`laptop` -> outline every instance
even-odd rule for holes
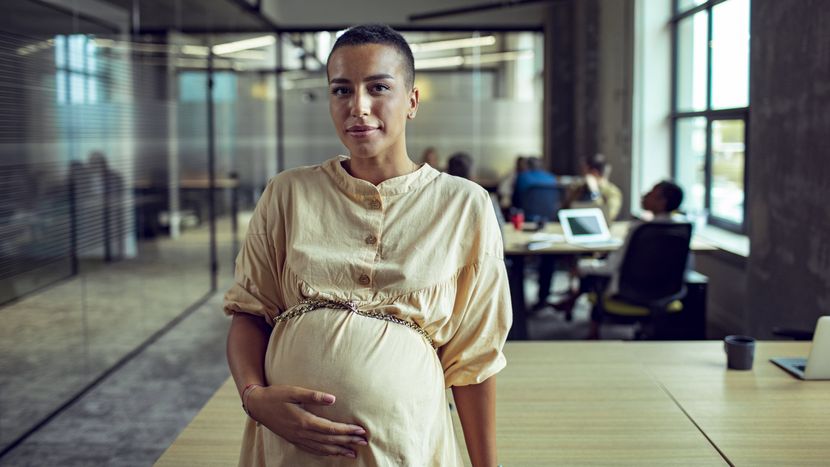
[[[808,358],[772,358],[770,361],[796,377],[805,380],[830,380],[830,316],[823,316],[818,319],[812,343],[811,350]]]
[[[564,232],[566,241],[574,245],[590,247],[603,246],[617,246],[622,244],[621,240],[612,237],[604,217],[602,210],[598,208],[585,208],[581,209],[559,209],[558,216]]]

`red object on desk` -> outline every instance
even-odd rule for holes
[[[515,213],[511,216],[511,221],[515,229],[518,231],[522,230],[523,224],[525,219],[524,218],[524,212],[520,211]]]

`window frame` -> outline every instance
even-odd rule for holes
[[[707,224],[740,234],[745,234],[747,229],[747,217],[749,203],[748,184],[748,175],[750,167],[750,151],[748,138],[750,125],[749,116],[750,101],[748,96],[746,107],[719,109],[712,109],[712,59],[713,7],[730,0],[710,0],[683,11],[679,11],[680,0],[673,0],[673,15],[670,21],[672,42],[671,77],[671,129],[671,173],[674,178],[678,179],[678,153],[677,149],[678,137],[677,133],[678,122],[688,118],[701,117],[706,118],[706,143],[704,159],[704,208],[708,211]],[[712,212],[712,123],[719,120],[742,120],[744,124],[744,159],[743,182],[744,199],[742,213],[742,222],[738,223],[730,219],[719,217]],[[706,106],[704,110],[690,111],[679,111],[677,107],[678,91],[678,45],[678,26],[681,20],[691,17],[703,11],[707,12]],[[750,75],[748,69],[747,80]]]

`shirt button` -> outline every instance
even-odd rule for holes
[[[359,277],[358,281],[360,284],[365,286],[370,284],[370,279],[368,275],[364,274]]]
[[[369,202],[369,208],[375,210],[377,210],[381,208],[381,202],[378,200],[374,199]]]
[[[365,239],[365,243],[369,245],[373,245],[377,243],[377,238],[373,235],[369,234]]]

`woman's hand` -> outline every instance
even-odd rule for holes
[[[323,456],[338,455],[355,458],[357,453],[350,446],[367,446],[365,429],[359,426],[334,422],[315,415],[303,408],[304,404],[327,406],[335,403],[335,397],[329,394],[299,387],[282,385],[258,387],[250,392],[247,399],[247,407],[252,417],[273,432],[301,449],[311,453]]]

